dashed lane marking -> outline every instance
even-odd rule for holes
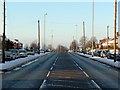
[[[85,77],[89,77],[89,75],[85,72],[83,70],[83,73],[87,76]]]
[[[48,78],[50,74],[50,70],[47,75]]]
[[[53,69],[53,67],[56,63],[58,59],[58,57],[57,57],[54,62],[54,63],[47,74],[46,78],[48,78],[50,74]],[[40,90],[45,87],[46,79],[45,79],[39,89]]]
[[[95,85],[95,86],[97,89],[102,90],[100,86],[93,80],[90,81]]]
[[[46,80],[45,79],[39,89],[40,90],[43,88],[44,88]]]

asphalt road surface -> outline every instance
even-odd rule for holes
[[[78,55],[74,53],[70,53],[66,52],[67,53],[52,53],[48,55],[41,57],[35,61],[27,64],[8,72],[3,73],[2,76],[2,86],[3,90],[59,90],[57,89],[61,90],[65,89],[66,90],[72,89],[70,90],[79,90],[84,89],[84,90],[88,89],[95,90],[120,90],[120,79],[119,77],[120,71],[116,69],[111,67],[104,64],[102,64],[96,61],[91,60],[88,58],[83,57]]]

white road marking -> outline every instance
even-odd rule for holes
[[[80,66],[79,69],[83,71],[83,70]]]
[[[39,89],[40,90],[43,88],[44,88],[46,80],[45,79]]]
[[[50,69],[51,72],[53,69],[53,65]]]
[[[47,75],[48,78],[50,74],[50,70]]]
[[[85,77],[89,77],[89,75],[85,72],[83,70],[83,73],[87,76]]]
[[[53,69],[53,67],[56,63],[58,59],[58,57],[57,57],[54,62],[53,66],[51,67],[49,72],[47,74],[46,78],[48,78],[50,74]],[[44,88],[46,81],[46,79],[45,79],[39,89],[40,90],[43,88]]]
[[[77,62],[74,61],[75,65],[82,71],[83,71],[83,73],[87,76],[85,77],[89,77],[89,75],[84,71],[83,70],[77,63]]]
[[[97,89],[102,90],[98,84],[93,80],[90,81],[96,86],[94,87],[99,88]]]

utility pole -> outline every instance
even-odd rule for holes
[[[83,50],[85,50],[85,22],[83,20]]]
[[[39,24],[40,21],[38,19],[38,50],[40,50],[40,22]]]
[[[118,2],[118,45],[119,55],[120,53],[120,2]]]
[[[3,30],[2,43],[2,63],[5,63],[5,0],[3,0]]]
[[[109,49],[108,43],[109,39],[109,26],[107,26],[107,49]]]
[[[92,10],[92,57],[95,55],[93,55],[94,43],[94,0],[93,0],[93,4],[92,7],[93,5]]]
[[[44,15],[44,51],[46,48],[46,36],[45,38],[46,34],[45,36],[46,30],[46,17],[47,13],[45,14]]]
[[[114,0],[114,62],[116,62],[116,23],[117,11],[117,0]]]

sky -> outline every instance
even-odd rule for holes
[[[81,0],[76,0],[73,2],[72,0],[68,0],[59,2],[54,1],[56,0],[51,0],[51,2],[48,0],[42,1],[44,0],[36,0],[32,1],[32,0],[21,1],[17,0],[18,1],[12,0],[6,0],[6,36],[12,40],[15,39],[19,39],[24,45],[32,43],[33,41],[37,41],[37,21],[40,20],[41,32],[41,43],[43,43],[44,21],[44,15],[45,13],[49,14],[46,16],[46,41],[47,45],[50,44],[51,44],[51,36],[53,33],[53,43],[55,47],[59,44],[69,47],[70,44],[73,39],[73,37],[79,41],[79,40],[82,36],[82,23],[84,20],[85,24],[85,33],[88,38],[91,38],[92,34],[92,0],[87,0],[85,1]],[[113,38],[114,22],[113,23],[114,17],[114,3],[112,2],[113,0],[104,2],[96,0],[94,4],[95,4],[95,8],[94,13],[95,11],[94,18],[95,25],[94,28],[94,35],[98,40],[102,39],[106,37],[107,25],[109,25],[109,35],[112,39]],[[2,4],[0,1],[0,6],[1,10],[0,15],[1,13],[0,19],[2,22]],[[76,33],[76,23],[77,25],[77,36]],[[0,21],[0,27],[2,27],[2,24]],[[2,33],[2,28],[1,28],[0,32]]]

